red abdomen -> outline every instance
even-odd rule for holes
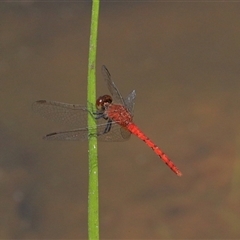
[[[146,136],[132,121],[132,117],[131,115],[124,106],[120,105],[110,104],[107,109],[107,116],[114,121],[123,127],[127,128],[130,132],[145,142],[168,166],[171,170],[179,176],[183,175],[182,174],[181,172],[170,159],[163,151]]]
[[[157,145],[153,143],[153,141],[148,138],[134,123],[129,123],[127,127],[127,128],[130,132],[138,137],[146,143],[165,163],[171,170],[179,176],[183,175],[182,174],[181,172],[170,159]]]

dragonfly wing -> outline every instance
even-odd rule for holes
[[[128,140],[130,138],[131,134],[131,132],[125,128],[121,127],[120,129],[121,131],[121,135],[124,140]]]
[[[126,106],[128,110],[131,114],[132,118],[134,114],[134,108],[136,95],[136,91],[134,89],[127,97],[125,100]]]
[[[58,122],[62,122],[66,124],[71,125],[71,127],[75,127],[75,129],[70,131],[63,131],[51,133],[45,136],[44,139],[49,140],[57,140],[68,141],[87,140],[89,135],[87,125],[87,119],[88,111],[86,107],[81,105],[64,103],[52,101],[40,100],[33,103],[32,107],[33,111],[43,116],[44,117]],[[97,133],[99,140],[104,141],[124,141],[129,138],[131,134],[126,130],[121,128],[117,123],[113,122],[111,128],[111,129],[108,133],[104,133],[107,126],[107,121],[100,117],[97,121]]]
[[[98,125],[97,130],[98,139],[101,141],[109,142],[110,141],[116,141],[114,142],[124,141],[128,140],[130,138],[131,134],[128,130],[121,127],[117,124],[116,123],[112,123],[111,129],[108,133],[104,133],[105,127],[106,129],[106,124]],[[54,132],[47,135],[43,137],[43,139],[48,140],[71,141],[83,141],[88,139],[89,135],[88,128],[83,128],[81,129],[76,129],[69,131]]]
[[[102,67],[102,73],[107,84],[109,90],[114,100],[114,102],[119,103],[125,106],[125,104],[124,100],[122,96],[118,90],[114,82],[112,81],[111,76],[108,70],[104,64]]]
[[[116,122],[112,122],[111,130],[109,132],[102,134],[100,134],[98,135],[98,139],[101,141],[108,142],[119,142],[128,140],[130,138],[131,134],[128,130],[122,127],[118,124]],[[98,132],[100,133],[99,128],[101,126],[98,126]],[[107,125],[103,126],[106,127],[106,126]]]
[[[85,129],[78,129],[70,131],[55,132],[53,133],[48,134],[42,139],[48,140],[52,140],[69,141],[80,141],[87,140],[88,138],[88,132],[87,128]]]
[[[33,111],[48,119],[64,123],[69,125],[74,128],[85,127],[87,124],[87,118],[88,112],[87,107],[76,104],[70,104],[52,101],[40,100],[35,102],[34,102],[32,106]]]

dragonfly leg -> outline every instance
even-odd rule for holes
[[[112,120],[110,119],[109,118],[106,126],[103,132],[99,133],[98,132],[98,136],[108,133],[111,129],[112,124]]]
[[[105,128],[103,132],[98,133],[97,136],[98,136],[108,133],[111,129],[112,124],[112,120],[107,117],[106,114],[105,114],[102,112],[92,112],[91,114],[93,115],[95,119],[99,119],[103,118],[104,120],[108,120]]]
[[[98,119],[102,118],[106,120],[108,120],[108,118],[104,113],[100,112],[93,112],[92,114],[96,120],[97,119]]]
[[[104,133],[104,134],[109,132],[111,129],[112,124],[112,120],[110,119],[109,118],[105,129],[103,133]]]

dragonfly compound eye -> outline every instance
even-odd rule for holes
[[[96,104],[97,109],[102,110],[104,110],[106,106],[107,106],[112,103],[112,97],[108,95],[105,95],[101,96],[97,99]]]

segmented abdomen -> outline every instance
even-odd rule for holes
[[[181,172],[175,165],[161,149],[150,140],[134,123],[129,123],[127,127],[127,128],[130,132],[138,137],[146,143],[165,163],[167,165],[168,165],[171,170],[179,176],[183,175],[182,174]]]

